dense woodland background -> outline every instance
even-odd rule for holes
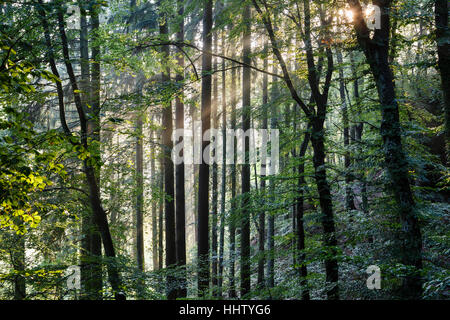
[[[360,6],[369,1],[347,0],[212,0],[108,1],[15,0],[0,2],[0,299],[172,299],[179,298],[224,299],[446,299],[450,297],[449,187],[450,33],[448,26],[448,0],[373,0],[381,10],[379,29],[371,30],[374,14]],[[280,133],[280,171],[273,175],[264,174],[259,156],[258,164],[173,164],[171,156],[173,129],[193,129],[193,121],[202,121],[202,129],[278,129]],[[373,264],[381,269],[381,289],[368,290],[366,269]],[[74,267],[80,266],[80,290],[69,285]]]

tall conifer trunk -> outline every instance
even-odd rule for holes
[[[209,178],[209,166],[203,159],[204,155],[203,152],[210,143],[210,139],[209,135],[204,136],[206,131],[210,129],[211,123],[211,84],[212,56],[207,52],[211,52],[212,46],[212,36],[211,32],[212,26],[212,0],[207,0],[204,2],[203,15],[203,50],[205,51],[202,55],[202,72],[201,109],[202,137],[207,139],[202,140],[202,159],[199,170],[198,211],[198,266],[199,270],[198,279],[198,292],[200,296],[206,295],[209,288],[210,271],[209,273]]]

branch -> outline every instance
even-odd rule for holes
[[[148,44],[142,46],[138,46],[138,48],[154,47],[161,46],[170,45],[175,46],[178,48],[183,47],[187,47],[192,48],[198,51],[203,54],[208,54],[214,57],[220,58],[226,60],[236,63],[242,66],[248,67],[256,71],[270,75],[279,78],[283,79],[283,77],[279,75],[259,68],[254,66],[235,59],[221,54],[217,54],[210,51],[204,50],[190,43],[185,42],[167,41],[163,42]],[[192,65],[195,65],[192,63],[191,61]]]
[[[64,96],[61,80],[55,61],[53,51],[50,35],[49,27],[45,12],[43,8],[43,1],[39,0],[39,5],[37,9],[41,17],[44,33],[46,44],[49,49],[47,55],[52,72],[58,79],[56,82],[57,93],[58,97],[59,111],[59,115],[62,127],[64,132],[66,136],[71,137],[72,134],[67,124],[65,113]],[[73,143],[71,138],[69,141]]]
[[[87,125],[86,116],[82,106],[81,98],[79,92],[80,92],[73,69],[70,59],[68,47],[68,42],[67,37],[65,31],[64,14],[62,10],[61,3],[57,9],[57,14],[59,31],[62,44],[62,48],[64,60],[69,78],[72,88],[74,96],[75,104],[78,114],[80,120],[81,134],[81,139],[84,145],[87,146]]]
[[[281,77],[285,82],[290,92],[292,97],[302,109],[305,114],[308,118],[312,116],[312,112],[306,105],[299,96],[294,87],[289,73],[286,64],[278,47],[272,23],[268,14],[267,7],[265,5],[266,14],[263,13],[261,9],[256,0],[252,0],[254,6],[258,13],[261,17],[268,33],[272,45],[272,49],[280,64],[283,73],[283,77]]]

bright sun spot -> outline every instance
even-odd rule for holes
[[[346,10],[345,11],[345,15],[347,19],[351,22],[353,21],[353,11],[348,9]]]
[[[370,6],[366,8],[365,11],[365,15],[366,17],[370,17],[373,13],[374,12],[374,8],[371,6]]]
[[[344,9],[346,10],[340,9],[339,8],[338,14],[339,16],[344,17],[349,21],[347,22],[352,22],[353,18],[353,11],[349,9]]]

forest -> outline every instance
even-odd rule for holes
[[[450,41],[449,0],[0,0],[0,300],[450,300],[450,170]]]

